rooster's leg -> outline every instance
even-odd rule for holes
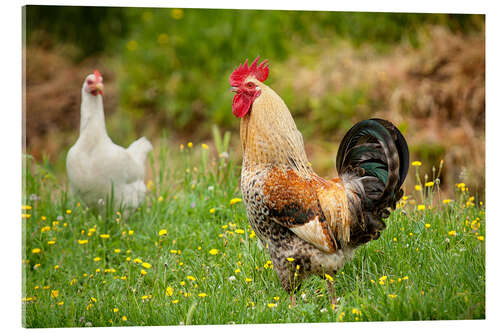
[[[326,282],[328,286],[329,297],[330,299],[331,304],[336,304],[337,301],[335,288],[334,283],[334,281],[331,281],[327,280]]]

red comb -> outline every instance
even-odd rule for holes
[[[258,65],[259,56],[254,60],[249,67],[248,64],[248,58],[243,65],[240,64],[233,72],[230,77],[229,80],[231,86],[238,86],[243,83],[244,80],[250,75],[254,75],[259,81],[264,82],[268,78],[269,70],[269,65],[266,59]]]
[[[102,77],[101,73],[96,69],[95,71],[94,69],[94,75],[97,81],[98,80],[102,78]]]

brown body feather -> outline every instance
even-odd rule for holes
[[[272,89],[250,75],[243,83],[252,82],[261,92],[254,101],[250,111],[241,120],[240,134],[243,152],[243,162],[241,180],[241,188],[249,222],[261,241],[267,245],[276,272],[284,288],[289,292],[297,290],[302,280],[313,273],[324,277],[325,273],[333,276],[353,254],[356,247],[372,239],[376,239],[385,226],[381,218],[386,216],[386,206],[395,204],[393,198],[388,199],[378,206],[370,206],[373,201],[371,197],[384,192],[384,184],[375,176],[364,176],[364,170],[347,164],[347,171],[342,173],[340,178],[326,180],[315,174],[306,156],[302,137],[285,103]],[[398,151],[394,152],[394,142],[377,146],[378,150],[373,152],[374,156],[385,153],[390,165],[388,176],[390,182],[398,179]],[[388,132],[382,135],[390,136]]]

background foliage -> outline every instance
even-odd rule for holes
[[[345,132],[355,121],[374,116],[389,118],[400,127],[408,138],[414,159],[423,159],[426,165],[436,165],[445,158],[449,169],[444,170],[444,190],[459,176],[481,194],[484,187],[484,57],[484,15],[333,12],[141,8],[28,6],[26,10],[28,107],[27,112],[27,133],[28,149],[39,161],[45,153],[58,171],[63,171],[64,154],[76,138],[80,89],[82,78],[96,66],[103,72],[106,86],[105,105],[110,135],[117,143],[128,145],[136,135],[147,135],[155,141],[164,132],[173,142],[208,139],[213,124],[237,134],[239,124],[230,111],[231,98],[227,79],[233,68],[245,59],[259,55],[271,61],[271,74],[267,82],[285,99],[305,137],[308,151],[319,171],[331,173],[336,146]],[[451,138],[446,134],[436,135],[430,132],[450,133],[457,128],[464,131]]]

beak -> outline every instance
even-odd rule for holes
[[[230,89],[231,92],[238,93],[239,92],[239,88],[235,86],[232,86]]]
[[[103,91],[103,84],[101,83],[97,83],[95,86],[98,92],[98,93],[102,95]]]

